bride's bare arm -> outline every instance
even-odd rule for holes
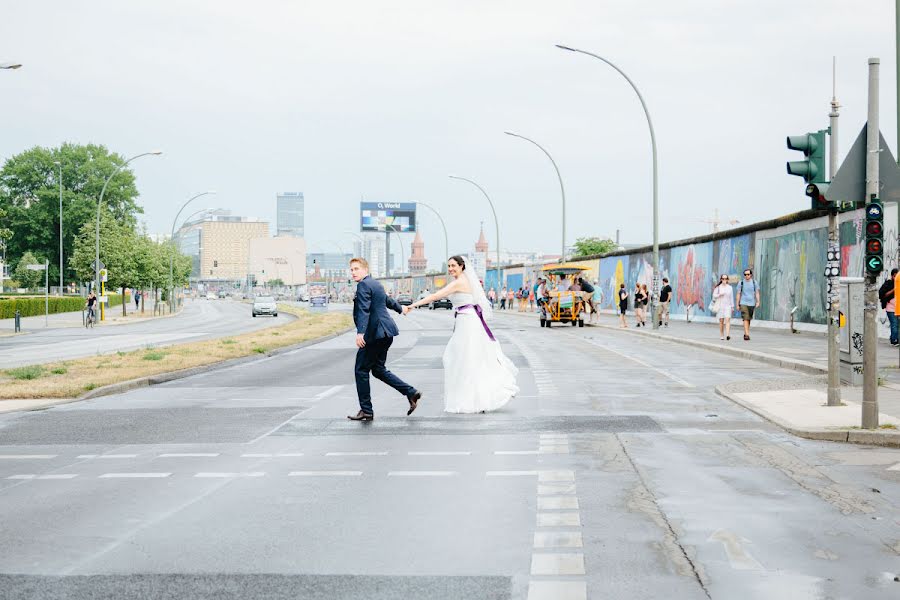
[[[439,299],[446,297],[455,292],[469,292],[467,282],[463,282],[461,277],[460,279],[455,279],[449,284],[426,297],[413,303],[409,308],[415,308],[429,304]]]

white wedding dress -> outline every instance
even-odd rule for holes
[[[445,413],[478,413],[482,411],[494,411],[504,406],[520,390],[516,384],[517,367],[504,354],[499,343],[491,340],[474,307],[470,306],[456,313],[454,331],[443,355],[445,407]],[[455,311],[460,307],[475,304],[473,294],[455,293],[449,296]]]

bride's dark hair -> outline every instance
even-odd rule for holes
[[[453,255],[455,256],[451,256],[448,260],[453,260],[458,263],[461,267],[464,272],[465,268],[466,268],[465,261],[462,256],[458,255]]]

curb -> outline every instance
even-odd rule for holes
[[[900,448],[900,431],[837,429],[799,428],[749,403],[745,402],[726,390],[724,386],[715,386],[715,392],[720,396],[752,412],[783,429],[787,432],[798,437],[813,440],[861,444]]]
[[[57,406],[115,394],[185,378],[237,365],[261,360],[330,340],[355,330],[355,325],[344,330],[325,336],[258,354],[234,358],[187,369],[157,374],[95,388],[75,398],[63,399],[54,403],[32,408],[25,408],[8,412],[27,412],[43,410]]]

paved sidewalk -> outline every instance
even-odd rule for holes
[[[42,315],[21,318],[21,327],[22,333],[39,330],[47,329],[83,327],[84,314],[81,310],[77,311],[51,314],[46,317]],[[133,302],[127,305],[127,316],[123,317],[121,305],[112,308],[106,311],[106,318],[100,326],[128,323],[132,323],[153,318],[157,316],[166,316],[168,312],[161,315],[154,315],[154,302],[151,298],[145,302],[143,313],[140,309],[135,310]],[[12,335],[14,328],[14,318],[0,319],[0,335]],[[167,305],[164,310],[168,309]]]

